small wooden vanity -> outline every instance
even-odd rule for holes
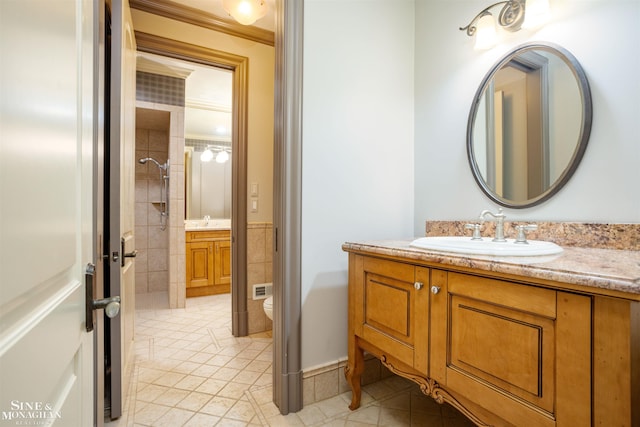
[[[190,297],[226,293],[230,293],[231,275],[231,253],[230,230],[214,230],[186,231],[186,296]]]
[[[439,254],[409,247],[408,242],[394,242],[346,243],[342,248],[349,253],[349,341],[346,377],[353,390],[351,409],[359,408],[365,351],[375,356],[390,370],[419,384],[423,392],[438,401],[450,403],[478,425],[514,426],[640,426],[640,254],[634,251],[568,248],[561,255],[541,258],[534,264],[524,264],[521,260]]]

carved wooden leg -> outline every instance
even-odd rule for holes
[[[359,408],[361,399],[361,377],[364,370],[364,351],[357,345],[355,337],[351,337],[349,345],[349,356],[347,365],[345,368],[345,377],[352,390],[352,400],[349,409],[352,410]]]

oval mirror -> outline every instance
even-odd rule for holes
[[[549,44],[537,43],[520,46],[503,57],[484,78],[476,94],[470,112],[467,131],[467,153],[475,180],[486,195],[500,205],[513,208],[522,208],[536,205],[550,198],[567,182],[577,167],[584,153],[590,134],[592,118],[591,94],[585,73],[575,57],[563,48]]]

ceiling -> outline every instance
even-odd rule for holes
[[[170,0],[176,3],[189,7],[201,10],[208,13],[212,14],[224,19],[232,19],[222,7],[222,0]],[[266,30],[273,31],[275,30],[275,16],[276,0],[264,0],[267,5],[267,14],[262,18],[252,25]]]

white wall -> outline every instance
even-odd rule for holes
[[[415,178],[415,233],[423,236],[425,219],[474,219],[482,209],[496,207],[481,191],[472,177],[466,155],[466,129],[468,113],[477,87],[494,62],[513,47],[528,41],[545,41],[557,44],[569,50],[583,66],[589,80],[593,99],[593,125],[590,141],[581,164],[568,184],[550,200],[537,207],[518,210],[506,210],[507,216],[513,219],[610,222],[640,222],[640,85],[640,58],[637,25],[640,21],[640,2],[636,0],[550,0],[552,15],[547,25],[535,32],[522,31],[511,35],[503,44],[487,51],[473,50],[473,40],[457,29],[465,24],[485,6],[476,1],[417,0],[415,12],[416,43]]]
[[[413,0],[306,0],[304,14],[303,161],[302,240],[302,365],[304,369],[334,361],[347,355],[347,254],[341,251],[341,244],[350,240],[409,237],[413,235],[413,124],[414,91],[413,57],[414,53]]]

